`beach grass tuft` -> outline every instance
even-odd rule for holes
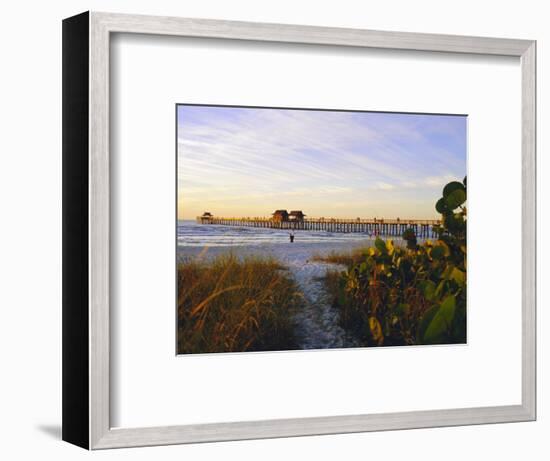
[[[197,258],[181,262],[178,266],[178,354],[199,353],[288,350],[297,348],[296,339],[294,335],[293,314],[302,301],[302,296],[288,271],[276,260],[271,258],[249,257],[241,258],[229,253],[229,255],[221,255],[209,260]]]
[[[311,259],[313,261],[323,262],[333,264],[337,264],[349,267],[359,263],[364,259],[365,251],[367,251],[368,247],[363,248],[358,248],[345,252],[340,252],[332,251],[327,254],[323,255],[317,254],[313,255]]]

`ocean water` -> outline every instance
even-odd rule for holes
[[[177,241],[179,247],[191,247],[250,246],[289,242],[290,230],[260,228],[214,225],[198,224],[193,220],[179,220],[177,224]],[[366,233],[338,233],[322,231],[316,231],[294,230],[295,243],[335,243],[358,242],[373,237]]]

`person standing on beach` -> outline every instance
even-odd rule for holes
[[[293,243],[294,241],[294,234],[292,233],[289,234],[290,243]]]

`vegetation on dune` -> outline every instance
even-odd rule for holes
[[[365,345],[376,346],[426,344],[463,343],[466,339],[466,200],[466,177],[463,182],[452,182],[446,185],[441,198],[437,201],[436,209],[442,216],[442,224],[436,228],[438,238],[435,242],[427,241],[419,246],[413,229],[407,229],[402,236],[407,243],[407,248],[396,248],[390,240],[376,239],[374,246],[362,251],[362,255],[329,255],[324,261],[344,264],[349,268],[343,272],[332,271],[327,274],[325,282],[334,304],[339,309],[341,326],[351,332]]]
[[[181,263],[178,267],[178,354],[193,353],[281,350],[297,348],[293,330],[292,313],[302,301],[302,297],[291,277],[277,261],[269,259],[252,258],[240,259],[233,255],[224,255],[209,261],[192,260]]]
[[[349,267],[359,263],[363,260],[364,256],[364,250],[359,248],[343,253],[332,251],[326,255],[322,255],[316,254],[311,259],[312,261],[316,261],[327,262],[327,263],[344,265]]]

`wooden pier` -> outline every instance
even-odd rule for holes
[[[221,217],[213,216],[209,212],[197,217],[197,223],[207,225],[216,225],[279,229],[294,231],[306,230],[311,231],[321,231],[345,233],[363,233],[371,235],[400,237],[407,228],[412,228],[415,232],[416,236],[420,238],[433,238],[437,236],[433,228],[442,222],[438,220],[390,219],[359,219],[314,218],[288,219],[280,219],[264,217]]]

